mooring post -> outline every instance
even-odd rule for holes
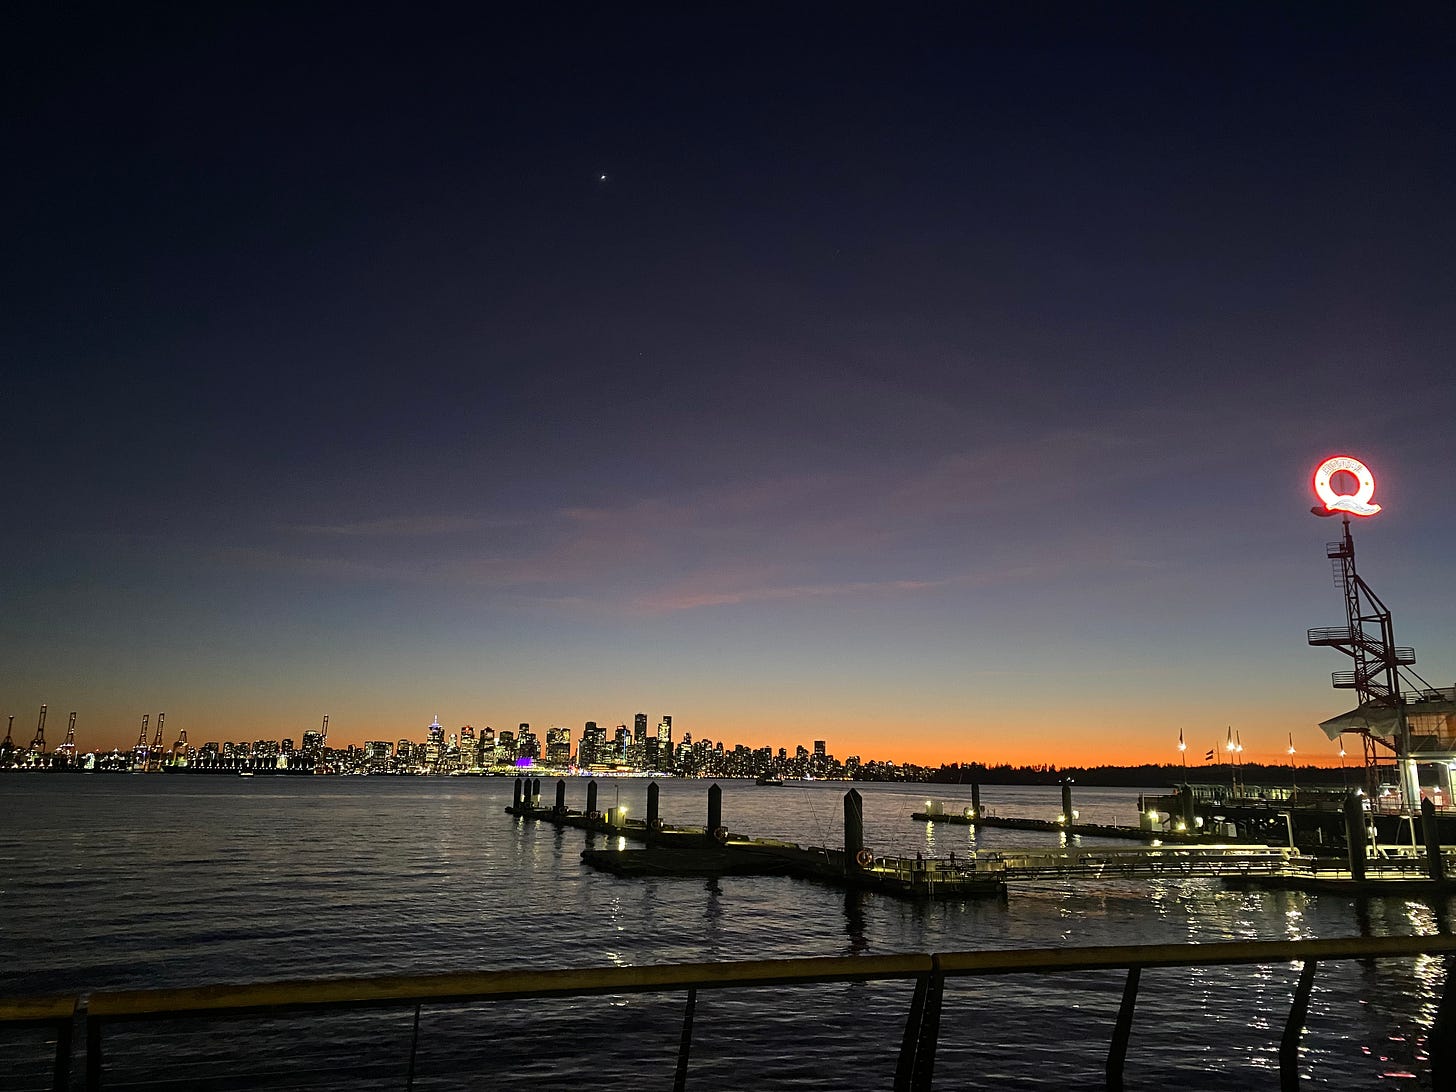
[[[540,778],[534,778],[531,783],[531,806],[534,808],[540,808],[541,792],[541,782]]]
[[[1439,830],[1436,817],[1435,805],[1431,799],[1425,798],[1421,803],[1422,834],[1426,850],[1428,874],[1433,881],[1442,882],[1445,878],[1445,874]]]
[[[1071,779],[1065,777],[1061,783],[1062,814],[1066,825],[1071,825],[1075,819],[1072,806]]]
[[[1366,826],[1362,798],[1358,793],[1352,792],[1346,796],[1343,809],[1351,878],[1355,881],[1364,881],[1366,877]]]
[[[649,831],[654,831],[660,826],[660,804],[659,800],[660,790],[656,781],[651,781],[647,790],[647,813],[646,818]]]
[[[844,818],[844,856],[846,873],[863,869],[860,856],[864,849],[863,834],[863,813],[862,796],[854,789],[850,789],[843,798]]]
[[[521,812],[521,808],[523,795],[523,785],[521,777],[517,777],[514,782],[512,813],[518,816]]]
[[[715,783],[708,789],[706,834],[709,839],[724,840],[720,832],[724,830],[722,823],[722,794],[720,786]]]
[[[598,785],[596,780],[592,779],[587,785],[586,808],[586,812],[588,819],[592,819],[597,818],[597,801]]]
[[[559,779],[556,786],[556,798],[554,811],[559,816],[563,816],[567,813],[566,800],[566,784],[564,779]]]
[[[975,820],[980,820],[982,815],[979,783],[972,782],[971,787],[971,817]]]
[[[1196,821],[1193,792],[1190,785],[1186,784],[1179,789],[1182,818],[1186,831],[1192,833],[1196,828]]]

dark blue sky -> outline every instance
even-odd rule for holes
[[[0,695],[17,714],[45,701],[82,710],[81,728],[125,744],[141,712],[164,707],[199,740],[297,732],[328,711],[341,738],[396,738],[429,723],[618,723],[640,708],[667,711],[694,734],[779,744],[827,734],[841,755],[1056,760],[1162,755],[1168,736],[1244,723],[1272,754],[1344,705],[1302,629],[1339,618],[1307,489],[1315,462],[1346,449],[1374,467],[1386,513],[1360,532],[1361,561],[1433,683],[1453,677],[1452,340],[1453,19],[1448,8],[1168,4],[1140,6],[821,5],[376,9],[355,6],[69,7],[17,22],[6,78],[6,493]]]

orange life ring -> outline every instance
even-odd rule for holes
[[[712,838],[721,844],[725,844],[728,839],[728,833],[725,827],[719,826],[712,831]]]
[[[867,848],[862,848],[855,854],[855,862],[860,868],[867,869],[873,864],[874,856],[871,850]]]

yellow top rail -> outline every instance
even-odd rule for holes
[[[1422,936],[1051,948],[853,957],[833,957],[571,969],[520,969],[411,976],[300,980],[186,988],[96,992],[84,997],[89,1017],[109,1020],[237,1014],[285,1010],[450,1003],[543,997],[922,978],[934,974],[950,977],[1149,967],[1275,963],[1456,954],[1456,936]],[[71,996],[0,999],[0,1023],[45,1022],[70,1019],[84,998]]]

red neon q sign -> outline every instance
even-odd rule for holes
[[[1348,456],[1336,456],[1324,461],[1315,471],[1313,482],[1315,492],[1324,505],[1327,513],[1341,512],[1363,517],[1374,515],[1381,510],[1381,506],[1370,502],[1376,488],[1373,476],[1363,462]],[[1359,485],[1354,494],[1337,493],[1331,483],[1334,475],[1340,472],[1345,472],[1353,476]]]

